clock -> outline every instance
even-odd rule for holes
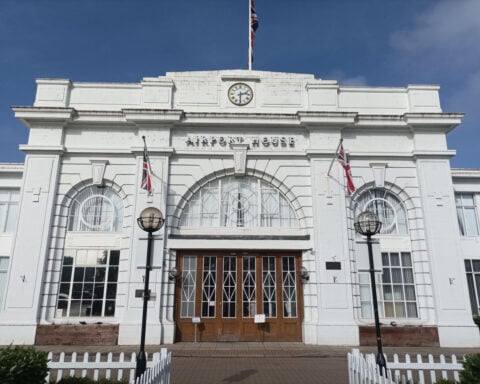
[[[253,91],[251,87],[244,83],[235,83],[229,88],[228,93],[228,97],[231,102],[236,105],[241,106],[247,105],[251,101],[253,97]]]

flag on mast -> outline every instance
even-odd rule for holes
[[[144,142],[143,161],[142,175],[141,188],[145,190],[149,193],[151,193],[152,189],[151,177],[150,164],[147,147],[145,139],[145,136],[141,136]]]
[[[255,7],[254,0],[249,0],[249,48],[248,69],[251,70],[252,68],[253,56],[255,35],[259,25],[258,18]]]
[[[339,148],[337,155],[337,159],[344,169],[347,183],[347,190],[349,194],[352,194],[355,190],[355,186],[354,186],[349,163],[343,147],[343,142],[341,142]]]

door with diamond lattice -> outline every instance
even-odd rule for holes
[[[303,315],[302,288],[299,275],[300,254],[283,252],[182,251],[178,253],[178,264],[182,273],[176,284],[176,302],[175,307],[176,341],[263,341],[302,341],[301,326]]]

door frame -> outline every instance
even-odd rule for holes
[[[292,251],[264,250],[220,250],[190,249],[190,250],[177,250],[177,264],[181,272],[175,284],[174,313],[175,331],[175,341],[302,341],[302,325],[304,316],[303,287],[300,271],[302,260],[302,252],[297,250]],[[265,324],[255,324],[253,317],[243,317],[242,307],[243,289],[242,256],[246,255],[255,256],[256,268],[256,314],[263,314],[263,274],[262,261],[264,256],[275,256],[276,270],[276,293],[277,317],[267,317]],[[199,317],[201,322],[193,325],[191,317],[180,318],[183,261],[185,256],[196,256],[197,263],[196,268],[194,308],[194,317]],[[237,314],[235,318],[223,318],[222,311],[223,262],[219,262],[225,256],[236,256],[236,287],[237,291],[236,300]],[[203,256],[217,256],[215,311],[215,317],[205,318],[201,316],[201,304],[202,296],[203,262]],[[283,317],[283,285],[282,256],[293,256],[295,261],[295,276],[297,307],[297,317]],[[240,328],[235,330],[235,325]]]

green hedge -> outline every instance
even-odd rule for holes
[[[463,361],[463,366],[464,370],[460,372],[460,382],[463,384],[480,384],[480,353],[478,354],[470,355],[466,356],[464,363]]]
[[[32,347],[15,346],[15,347],[10,346],[10,347],[4,349],[0,349],[0,383],[5,384],[44,384],[46,376],[48,372],[48,361],[46,352],[37,351]]]

